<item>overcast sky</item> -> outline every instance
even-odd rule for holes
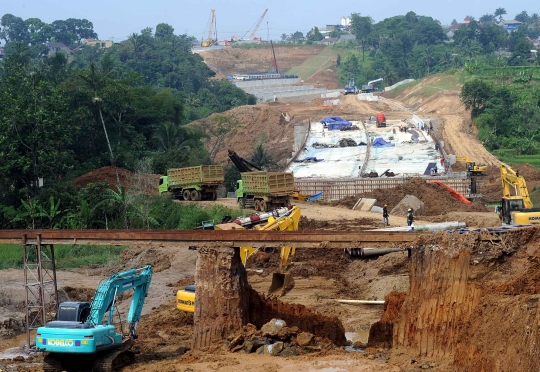
[[[0,0],[0,16],[9,13],[24,19],[36,17],[49,24],[57,19],[84,18],[92,22],[95,30],[101,39],[112,39],[117,42],[124,40],[132,33],[147,27],[155,28],[158,23],[167,23],[173,26],[176,34],[186,33],[200,39],[208,23],[211,8],[216,10],[218,39],[223,40],[234,35],[241,37],[255,25],[266,8],[268,12],[256,35],[264,38],[279,39],[281,34],[299,31],[305,33],[314,26],[323,26],[327,24],[338,24],[342,16],[347,16],[354,12],[371,16],[376,22],[396,15],[403,15],[411,10],[420,15],[430,16],[448,25],[455,18],[459,23],[469,14],[477,19],[484,14],[494,12],[497,7],[505,8],[508,14],[504,19],[513,19],[515,15],[526,9],[529,14],[540,13],[540,2],[531,0],[498,1],[494,2],[483,0],[380,0],[376,1],[330,0],[274,0],[270,1],[248,0],[106,0],[81,1],[77,0]]]

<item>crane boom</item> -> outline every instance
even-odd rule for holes
[[[253,40],[253,38],[258,30],[268,10],[269,9],[266,9],[258,21],[248,39],[249,40]]]
[[[201,40],[201,44],[199,44],[203,47],[208,47],[214,45],[217,41],[217,31],[216,33],[216,37],[214,38],[212,37],[213,29],[217,29],[216,23],[215,10],[211,8],[211,14],[210,21],[208,27],[208,35],[206,40]]]

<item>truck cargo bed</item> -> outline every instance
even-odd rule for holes
[[[170,169],[167,172],[169,186],[181,187],[198,184],[201,185],[218,185],[224,182],[224,173],[222,165],[203,165],[199,166],[182,168]]]
[[[290,195],[294,190],[294,177],[292,173],[276,172],[249,172],[245,173],[241,173],[243,184],[244,193],[252,195],[278,196],[281,195]]]

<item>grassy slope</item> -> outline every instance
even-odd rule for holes
[[[92,265],[107,266],[119,262],[119,256],[126,247],[124,246],[77,246],[55,245],[55,259],[57,269],[69,269]],[[18,269],[22,269],[22,253],[20,245],[0,244],[0,270],[12,268]]]
[[[317,72],[322,69],[327,68],[335,64],[335,60],[338,54],[336,50],[335,50],[330,47],[327,47],[318,54],[307,58],[300,66],[296,66],[289,70],[286,74],[291,74],[298,75],[302,80],[306,80]]]

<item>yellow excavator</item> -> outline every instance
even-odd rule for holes
[[[487,171],[487,165],[479,164],[478,165],[473,161],[470,159],[466,157],[456,157],[456,161],[460,162],[464,162],[468,171],[475,175],[481,175],[484,173],[483,172]]]
[[[528,189],[524,177],[520,175],[507,165],[501,162],[500,170],[503,190],[503,194],[500,212],[500,217],[502,220],[503,224],[511,225],[534,224],[540,224],[540,208],[534,208],[532,201],[530,199]]]
[[[249,228],[268,231],[297,231],[299,224],[301,213],[300,209],[296,206],[279,208],[274,211],[259,214],[248,217],[238,219],[233,222],[214,225],[214,230],[245,230]],[[295,253],[295,247],[281,247],[280,252],[280,262],[279,271],[273,274],[269,293],[274,295],[283,296],[294,287],[294,278],[287,271],[291,263],[290,262]],[[195,306],[195,285],[190,285],[177,292],[177,309],[186,312],[194,312]],[[245,267],[248,258],[257,252],[259,248],[246,246],[247,247],[240,247],[240,255],[242,263]],[[262,225],[253,223],[266,219],[266,224]]]

